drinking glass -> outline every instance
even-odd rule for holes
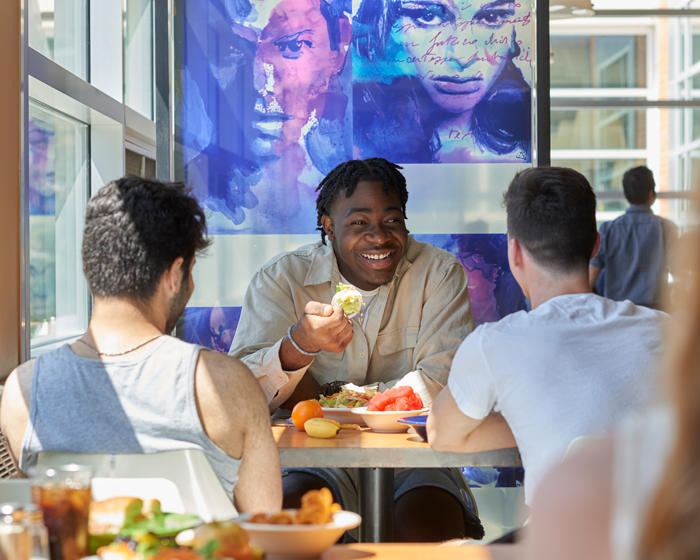
[[[88,554],[88,522],[91,497],[91,468],[84,466],[71,464],[62,466],[38,466],[30,469],[32,499],[42,510],[45,524],[48,531],[50,556],[52,560],[79,560]]]

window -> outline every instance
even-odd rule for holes
[[[153,0],[28,0],[24,7],[29,33],[24,49],[25,71],[24,81],[28,87],[28,104],[26,108],[24,156],[25,171],[23,224],[25,265],[22,274],[23,361],[81,335],[88,325],[90,309],[89,292],[82,272],[81,239],[87,201],[100,187],[128,172],[149,177],[155,176],[155,124],[153,120],[154,65],[153,52]]]
[[[70,72],[83,79],[87,79],[88,58],[87,53],[87,3],[71,0],[28,0],[27,4],[29,31],[29,46],[55,62]]]
[[[636,14],[626,5],[631,14],[623,17],[602,16],[551,21],[551,128],[552,164],[574,167],[588,177],[598,195],[598,221],[614,219],[629,207],[622,191],[622,174],[631,167],[645,165],[654,172],[659,197],[653,210],[683,227],[691,220],[686,199],[700,172],[696,159],[700,146],[700,102],[700,57],[700,25],[691,17]],[[596,10],[620,8],[609,0],[596,1]]]
[[[80,237],[88,188],[88,125],[30,100],[28,137],[29,171],[27,181],[29,204],[29,253],[30,331],[34,345],[60,338],[75,336],[87,327],[87,291],[81,272],[80,251]]]

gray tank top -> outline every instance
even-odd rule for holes
[[[96,360],[78,356],[66,345],[39,357],[34,365],[29,419],[22,443],[19,467],[24,470],[37,462],[37,453],[44,451],[80,453],[145,453],[181,449],[202,449],[227,493],[231,497],[237,480],[240,461],[229,456],[206,435],[198,414],[195,399],[194,372],[201,347],[164,335],[151,344],[149,349],[130,360],[125,357]]]

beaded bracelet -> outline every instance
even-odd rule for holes
[[[292,337],[292,329],[294,325],[290,325],[290,326],[287,332],[287,337],[290,342],[297,351],[302,354],[306,356],[315,356],[319,354],[321,350],[312,352],[307,351],[301,348]]]

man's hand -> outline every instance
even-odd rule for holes
[[[292,328],[292,335],[295,341],[302,349],[312,352],[320,350],[337,353],[343,352],[352,339],[353,335],[352,323],[341,308],[318,302],[311,301],[306,304],[303,318]]]
[[[308,352],[325,351],[337,353],[343,352],[353,338],[353,325],[341,308],[310,300],[305,306],[304,315],[292,328],[292,336],[296,344],[303,350]],[[299,353],[285,336],[280,348],[279,357],[283,369],[287,371],[293,371],[312,363],[313,357]]]

